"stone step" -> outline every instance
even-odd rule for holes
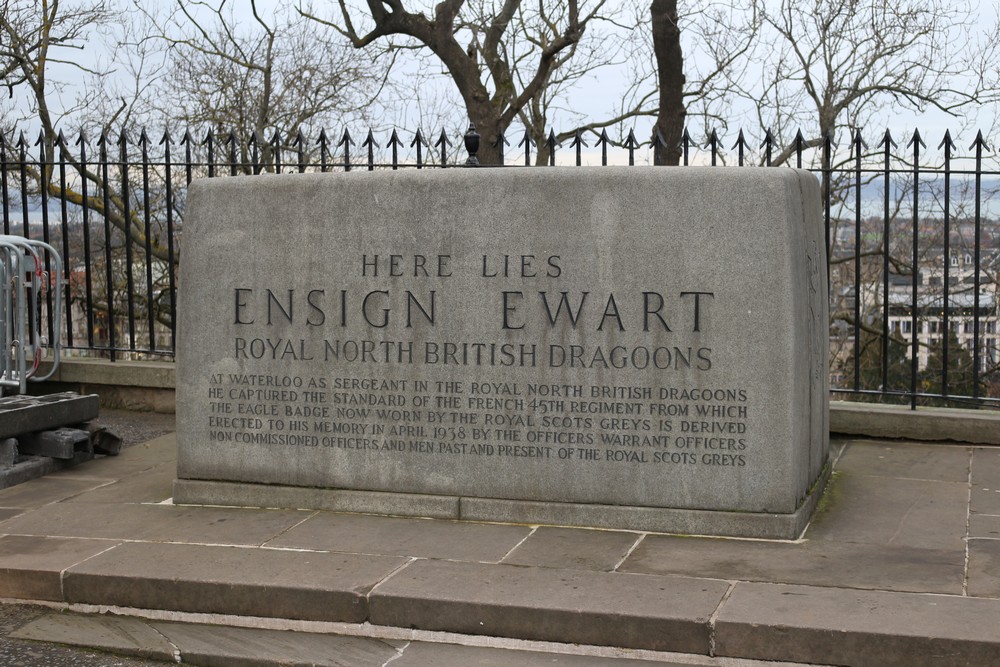
[[[159,543],[7,535],[0,539],[0,597],[55,601],[81,609],[150,610],[217,615],[221,617],[348,624],[344,627],[443,632],[502,639],[554,642],[716,657],[845,665],[1000,665],[1000,599],[719,580],[694,577],[587,571],[502,564],[268,548]]]
[[[614,651],[586,646],[542,646],[513,641],[493,642],[490,646],[463,643],[475,638],[453,636],[449,641],[419,641],[403,638],[362,637],[338,634],[151,620],[125,616],[48,613],[22,626],[8,636],[12,639],[52,643],[99,650],[114,654],[195,665],[237,664],[242,665],[296,667],[381,667],[390,664],[394,667],[510,667],[541,667],[555,664],[565,667],[666,667],[735,665],[732,660],[686,655],[655,655],[648,652]],[[740,661],[741,667],[781,667],[776,662]]]

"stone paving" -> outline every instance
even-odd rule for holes
[[[615,664],[609,660],[638,657],[666,664],[746,664],[733,659],[857,665],[1000,665],[1000,448],[862,440],[834,440],[834,478],[802,540],[791,541],[744,540],[539,526],[464,523],[299,510],[177,506],[170,503],[176,445],[171,434],[107,458],[0,491],[0,597],[86,611],[114,610],[153,618],[40,616],[18,630],[14,636],[87,644],[81,637],[132,636],[125,644],[93,640],[87,645],[190,664],[274,664],[298,650],[327,657],[314,664],[553,664]],[[434,638],[453,637],[459,643],[502,641],[556,642],[566,650],[518,654],[511,663],[511,649],[451,645]],[[252,646],[258,662],[223,661],[218,656]],[[202,624],[258,625],[266,629],[206,627]],[[157,638],[158,653],[136,653]],[[94,619],[119,618],[111,629]]]

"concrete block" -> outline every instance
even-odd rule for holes
[[[16,439],[12,438],[7,438],[0,441],[0,469],[12,467],[17,459],[18,455],[18,443]]]
[[[62,392],[41,396],[15,396],[0,398],[0,439],[27,433],[41,431],[71,424],[83,423],[97,417],[99,408],[99,398],[95,395],[82,395],[71,392]]]
[[[607,506],[707,512],[700,532],[762,536],[749,520],[745,533],[732,517],[793,517],[828,463],[827,291],[817,178],[801,170],[607,170],[498,170],[278,176],[265,183],[236,178],[198,181],[190,189],[178,357],[178,472],[181,479],[506,501],[594,508],[594,525],[608,526]]]
[[[92,447],[89,432],[79,429],[63,427],[53,430],[34,432],[21,435],[18,440],[20,450],[27,454],[65,460],[72,460],[78,452],[92,453]]]

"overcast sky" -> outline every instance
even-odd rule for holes
[[[572,110],[589,119],[595,119],[607,116],[612,106],[610,102],[622,98],[629,72],[623,67],[602,69],[597,75],[585,77],[578,82],[570,96]],[[935,150],[946,128],[958,133],[960,122],[940,112],[928,112],[920,115],[909,112],[895,113],[890,112],[884,116],[884,124],[891,128],[902,146],[913,130],[919,128],[931,150]],[[99,39],[90,39],[82,52],[73,51],[68,55],[81,63],[91,63],[110,58],[106,44]],[[412,109],[397,107],[387,113],[385,123],[411,129],[417,122]],[[988,133],[998,114],[994,106],[971,111],[969,124],[982,126]],[[79,79],[79,73],[74,69],[53,64],[50,80],[70,82]],[[246,0],[230,3],[240,21],[252,22],[253,18]],[[634,123],[636,134],[641,141],[648,139],[652,118],[639,118]],[[68,85],[59,93],[51,93],[58,104],[61,99],[67,106],[79,91],[75,85]],[[557,111],[553,118],[553,126],[558,131],[566,128],[562,125],[573,123],[573,118]],[[439,91],[427,91],[432,97],[436,94],[456,96],[452,86],[443,78],[438,83]],[[736,139],[737,128],[733,127],[721,139],[727,153]],[[748,125],[746,131],[755,150],[761,139],[759,129]],[[691,131],[696,141],[705,142],[704,127],[692,125]],[[316,8],[328,13],[336,10],[336,4],[331,2],[316,2]],[[174,4],[168,0],[143,0],[144,5],[168,7]],[[958,137],[964,151],[975,134],[969,131]],[[277,0],[259,0],[258,6],[265,12],[277,4]],[[869,143],[877,142],[884,128],[870,129]],[[685,44],[686,58],[697,59],[697,51],[691,44]],[[515,146],[520,136],[520,128],[515,126],[509,138]],[[565,145],[559,152],[563,159],[572,159],[572,151]],[[426,133],[437,134],[441,128],[423,128]],[[589,160],[599,160],[596,150],[591,150]],[[512,157],[515,151],[513,145],[508,155]],[[842,144],[846,144],[846,138],[837,138]],[[23,106],[23,98],[14,100]],[[790,141],[792,137],[784,137],[784,141]],[[624,152],[619,158],[626,159]]]

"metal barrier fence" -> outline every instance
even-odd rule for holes
[[[1000,407],[1000,341],[997,279],[1000,274],[1000,169],[981,133],[962,151],[948,132],[931,152],[917,131],[901,149],[888,131],[867,143],[860,130],[838,145],[830,135],[810,142],[801,133],[784,145],[767,130],[752,144],[742,130],[729,150],[714,130],[701,145],[684,132],[682,165],[808,168],[822,181],[831,283],[831,390],[853,399]],[[418,131],[404,140],[396,130],[356,141],[346,129],[336,140],[325,133],[241,137],[209,131],[196,140],[190,131],[154,140],[145,131],[93,138],[40,134],[35,142],[0,133],[0,185],[2,232],[54,244],[64,257],[67,278],[62,291],[63,349],[115,359],[145,357],[172,358],[175,347],[176,298],[186,187],[193,179],[272,173],[457,167],[472,161],[483,139],[472,131],[451,138],[443,131],[432,144]],[[631,131],[617,142],[602,134],[576,135],[561,145],[552,131],[539,147],[525,133],[516,144],[501,135],[491,140],[510,169],[533,164],[593,166],[647,164],[660,135],[641,143]],[[58,325],[50,298],[42,315],[49,330]]]
[[[53,247],[48,244],[13,235],[0,235],[0,346],[0,397],[6,392],[24,393],[28,379],[45,380],[54,374],[59,362],[62,289],[54,290],[54,299],[48,299],[48,285],[62,285],[63,279],[61,259]],[[53,365],[47,374],[40,377],[38,373],[45,347],[53,351]],[[41,325],[43,320],[42,308],[43,302],[46,306],[48,337],[44,333]]]

